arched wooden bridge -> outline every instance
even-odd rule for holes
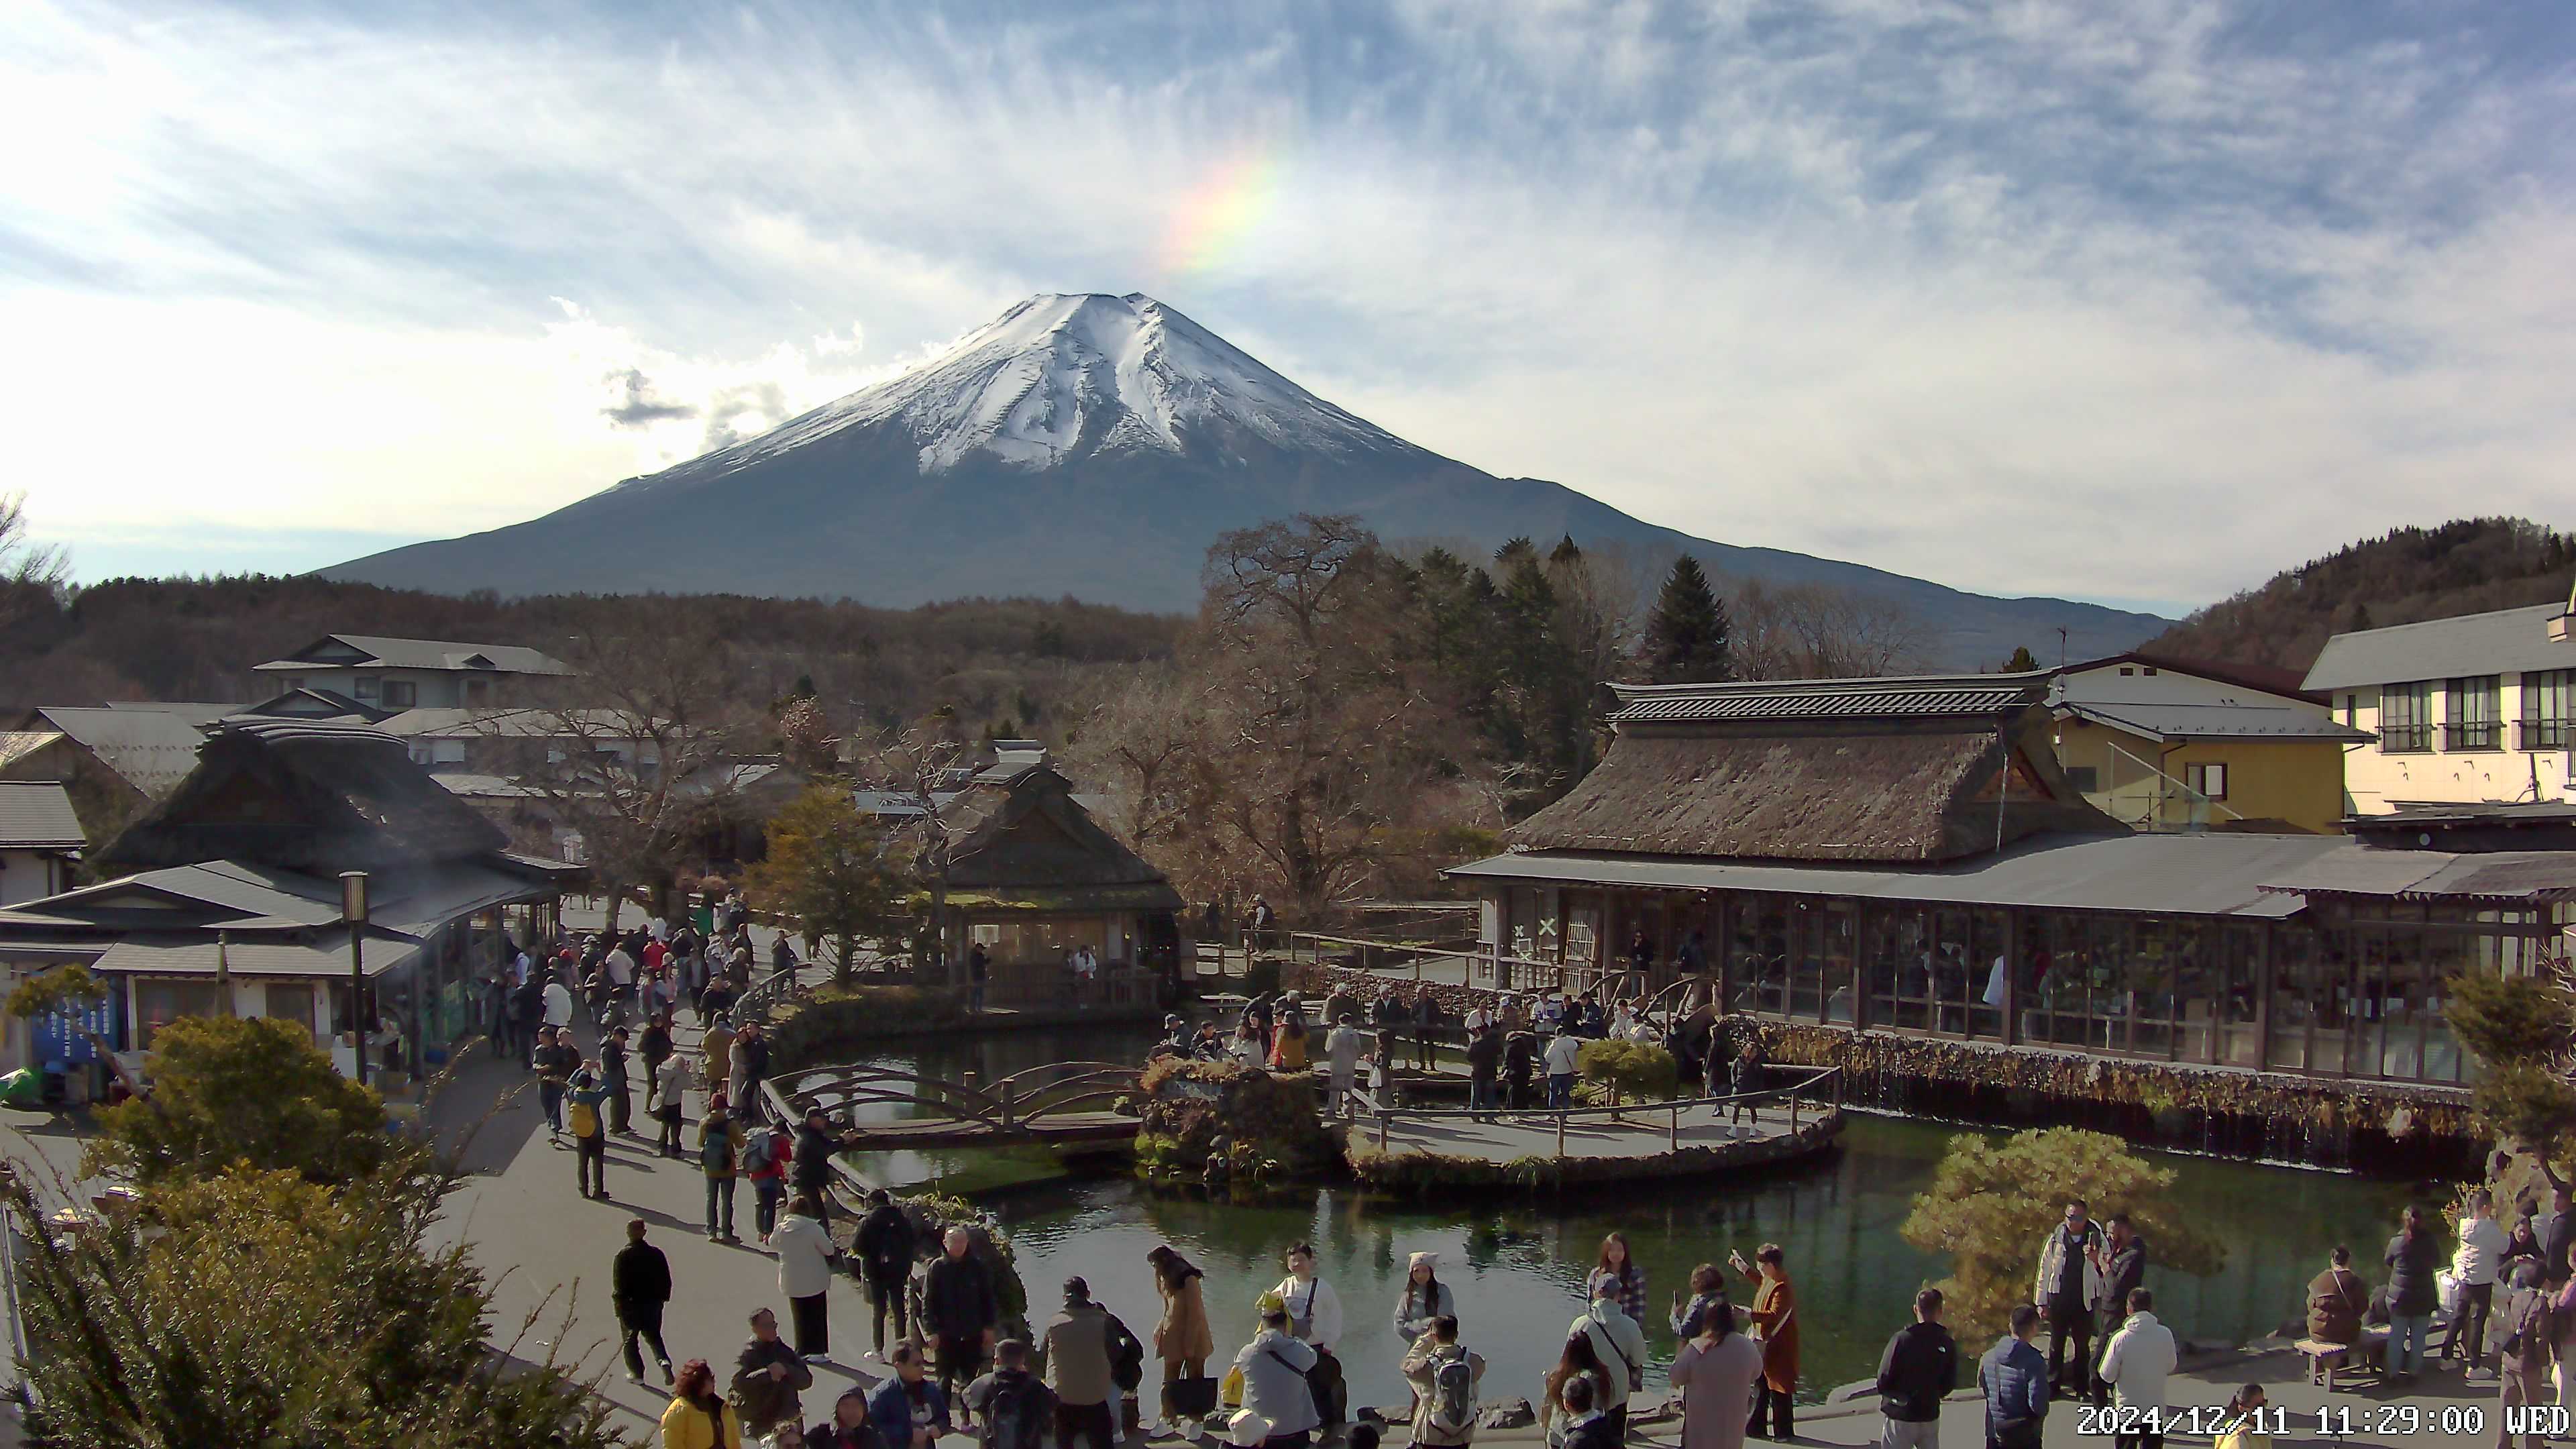
[[[1071,1144],[1125,1140],[1137,1133],[1138,1118],[1114,1109],[1119,1100],[1137,1093],[1140,1067],[1104,1062],[1066,1062],[1032,1068],[983,1085],[948,1080],[881,1066],[826,1066],[807,1069],[764,1084],[782,1108],[801,1114],[808,1103],[821,1106],[836,1126],[847,1131],[853,1151],[1017,1143]],[[877,1104],[915,1108],[921,1115],[885,1120],[852,1120],[851,1108]]]

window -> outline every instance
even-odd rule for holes
[[[382,703],[388,708],[411,708],[417,706],[418,688],[416,681],[387,679],[383,684]]]
[[[2383,686],[2380,692],[2379,727],[2380,749],[2386,753],[2421,752],[2431,749],[2430,683],[2421,681]]]
[[[2227,766],[2224,762],[2185,764],[2185,784],[2188,789],[2213,801],[2227,799]]]
[[[313,1026],[316,994],[313,984],[270,982],[265,987],[265,1016],[270,1019],[293,1022],[310,1033]]]
[[[466,741],[461,739],[437,739],[429,742],[430,753],[428,763],[439,765],[455,765],[466,763]]]
[[[2499,680],[2497,675],[2450,679],[2447,690],[2447,717],[2444,730],[2444,748],[2452,750],[2493,750],[2499,748]]]
[[[378,676],[368,675],[356,675],[353,680],[354,699],[363,700],[372,700],[378,698],[380,681]]]
[[[219,997],[216,985],[212,982],[161,980],[145,980],[137,983],[136,992],[140,1031],[140,1046],[148,1051],[161,1028],[182,1016],[209,1017],[217,1014]]]
[[[2134,676],[2135,672],[2134,668],[2124,666],[2119,669],[2119,674],[2123,677],[2130,677]]]
[[[2560,749],[2576,745],[2576,732],[2571,732],[2571,696],[2576,696],[2576,669],[2523,674],[2521,681],[2521,716],[2519,748],[2526,750]]]
[[[2079,793],[2088,794],[2095,793],[2099,790],[2098,775],[2098,766],[2073,766],[2066,770],[2070,783]]]

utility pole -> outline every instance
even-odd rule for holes
[[[2061,671],[2067,664],[2067,649],[2068,629],[2061,625],[2056,630],[2060,637],[2060,654],[2059,667]]]
[[[362,937],[368,914],[368,874],[363,871],[348,871],[341,874],[344,922],[349,932],[351,972],[349,1010],[353,1046],[354,1080],[363,1087],[367,1080],[366,1054],[368,1033],[363,1006],[365,983],[362,961]]]

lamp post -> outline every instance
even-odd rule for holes
[[[362,1009],[365,984],[362,962],[362,935],[368,916],[368,874],[362,870],[341,872],[343,918],[349,932],[351,969],[349,1012],[353,1045],[354,1079],[361,1087],[367,1082],[366,1041],[367,1032]]]

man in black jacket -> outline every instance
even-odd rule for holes
[[[1500,1108],[1499,1080],[1503,1053],[1499,1027],[1488,1027],[1472,1033],[1466,1049],[1470,1075],[1470,1108],[1489,1113]],[[1488,1115],[1473,1120],[1491,1121]]]
[[[627,1225],[628,1244],[614,1256],[612,1276],[612,1302],[621,1331],[622,1349],[630,1381],[643,1382],[643,1368],[638,1339],[650,1344],[667,1383],[672,1381],[675,1373],[661,1334],[662,1312],[672,1293],[672,1281],[666,1257],[659,1249],[646,1242],[647,1223],[637,1218]]]
[[[827,1226],[831,1218],[831,1198],[829,1190],[834,1179],[830,1161],[841,1149],[843,1143],[830,1131],[828,1115],[820,1106],[808,1107],[795,1139],[791,1168],[791,1181],[797,1196],[809,1196],[821,1207]]]
[[[510,996],[510,1010],[516,1044],[524,1072],[532,1069],[538,1026],[544,1015],[545,967],[542,963],[531,971],[527,980],[515,987]]]
[[[922,1308],[923,1327],[937,1342],[939,1381],[944,1394],[953,1394],[952,1384],[972,1381],[979,1373],[985,1354],[991,1349],[999,1319],[998,1298],[986,1266],[972,1254],[972,1237],[962,1228],[950,1228],[943,1241],[944,1254],[928,1271]]]
[[[1915,1295],[1915,1322],[1897,1332],[1887,1344],[1876,1376],[1885,1422],[1880,1442],[1886,1449],[1938,1449],[1942,1400],[1959,1385],[1959,1361],[1955,1342],[1942,1322],[1943,1294],[1928,1287]]]
[[[858,1228],[855,1239],[855,1257],[873,1309],[875,1355],[882,1361],[887,1345],[887,1319],[890,1308],[897,1342],[907,1335],[906,1293],[916,1250],[915,1234],[909,1218],[882,1187],[870,1194],[871,1209]]]
[[[1567,1378],[1560,1392],[1565,1415],[1562,1449],[1622,1449],[1622,1436],[1611,1420],[1595,1406],[1595,1388],[1589,1374],[1574,1374]]]

